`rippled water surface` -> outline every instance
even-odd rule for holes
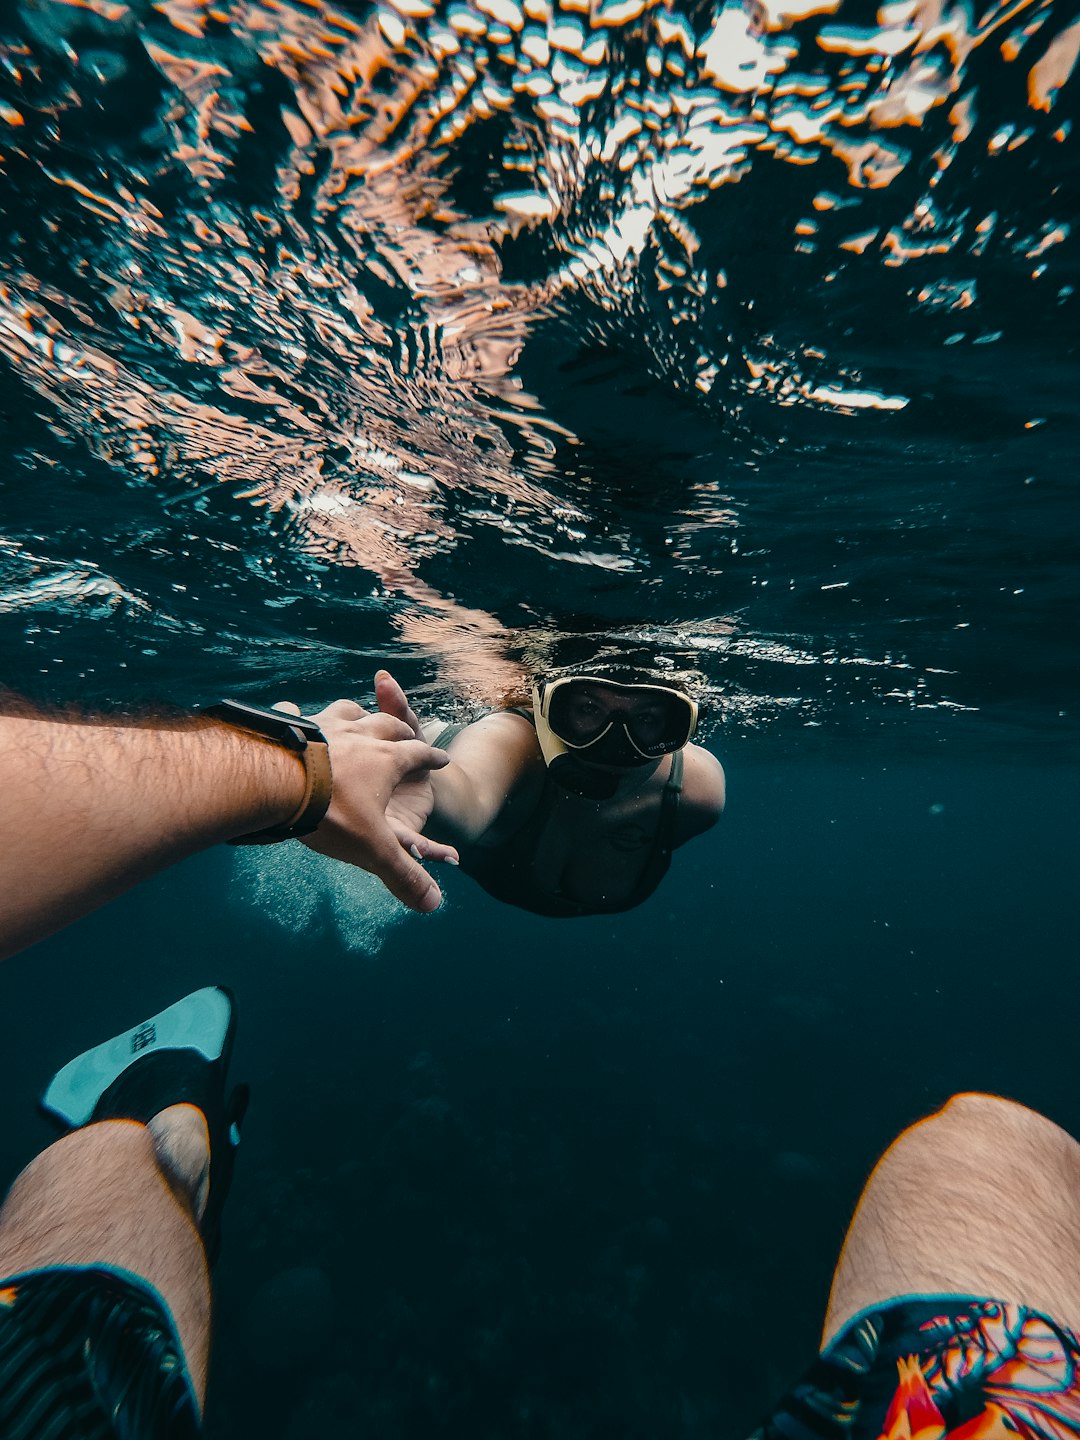
[[[0,630],[15,679],[56,694],[114,694],[118,663],[140,693],[277,684],[321,692],[362,683],[384,655],[435,700],[493,701],[572,633],[646,639],[678,664],[704,671],[722,717],[736,726],[917,727],[935,736],[981,715],[982,728],[1075,738],[1076,203],[1077,15],[1065,4],[916,1],[880,7],[799,0],[715,7],[599,0],[399,0],[368,9],[309,4],[25,0],[5,13],[0,101],[4,242],[0,271],[0,344],[8,457],[0,500]]]

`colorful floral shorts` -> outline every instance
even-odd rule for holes
[[[900,1300],[856,1317],[834,1340],[756,1434],[755,1440],[940,1440],[1073,1440],[1080,1435],[1080,1347],[1075,1336],[1040,1314],[1021,1306],[988,1300],[946,1297]]]

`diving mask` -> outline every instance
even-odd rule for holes
[[[533,686],[534,716],[539,743],[549,769],[559,759],[621,769],[644,766],[684,747],[694,735],[698,718],[697,702],[681,691],[658,683],[622,683],[602,676],[568,676],[548,681],[540,680]]]

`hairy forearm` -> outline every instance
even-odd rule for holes
[[[197,718],[123,723],[0,715],[0,959],[44,936],[158,870],[206,846],[285,821],[295,810],[305,790],[302,761],[284,749],[222,724]]]

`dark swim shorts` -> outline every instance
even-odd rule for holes
[[[195,1440],[200,1431],[197,1408],[178,1338],[163,1301],[150,1287],[123,1272],[100,1268],[51,1268],[0,1280],[0,1435],[5,1440],[179,1440]]]
[[[931,1440],[1074,1440],[1080,1433],[1080,1347],[1075,1336],[1036,1312],[1017,1305],[988,1300],[946,1297],[901,1300],[857,1316],[834,1340],[756,1434],[762,1440]]]

